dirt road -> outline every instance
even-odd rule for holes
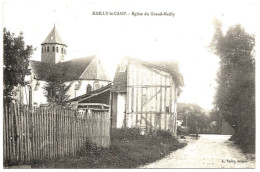
[[[141,167],[142,168],[255,168],[255,161],[252,155],[247,155],[243,154],[239,148],[230,141],[227,140],[231,137],[230,136],[224,135],[201,135],[197,141],[194,137],[187,137],[186,141],[189,142],[187,146],[172,153],[165,158],[151,164]]]

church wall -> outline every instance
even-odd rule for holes
[[[87,93],[87,88],[88,84],[90,84],[92,88],[92,90],[98,89],[98,87],[96,87],[96,83],[99,83],[100,88],[102,87],[100,86],[105,86],[110,83],[112,82],[108,81],[104,81],[88,80],[77,80],[75,81],[69,81],[64,83],[67,85],[71,84],[71,82],[73,83],[72,84],[68,92],[68,95],[70,95],[70,99],[79,96],[83,95]]]
[[[37,80],[32,77],[31,76],[30,85],[32,88],[32,105],[35,106],[41,106],[39,105],[49,103],[47,102],[47,98],[44,94],[44,86],[46,83],[46,81]],[[91,86],[93,91],[95,83],[97,83],[97,81],[93,80],[80,80],[80,82],[77,80],[74,81],[71,81],[65,82],[66,85],[72,84],[67,94],[70,95],[70,99],[81,95],[86,94],[87,86],[89,83]],[[20,90],[18,91],[17,92],[15,98],[16,99],[22,103],[25,104],[29,104],[29,88],[27,85],[26,87],[22,87],[16,90]],[[100,87],[101,89],[101,86],[105,86],[111,82],[107,81],[98,81],[100,85]],[[80,86],[77,85],[81,82]]]

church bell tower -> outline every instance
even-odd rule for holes
[[[54,27],[47,37],[43,42],[41,45],[41,62],[50,63],[56,63],[63,62],[67,52],[67,45],[63,42],[58,33],[54,24]]]

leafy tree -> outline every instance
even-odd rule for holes
[[[30,75],[30,70],[28,69],[29,63],[29,59],[33,53],[33,47],[29,45],[25,45],[23,34],[22,32],[17,36],[16,37],[14,33],[11,33],[4,28],[3,32],[5,33],[3,35],[4,53],[3,72],[4,76],[4,103],[10,103],[12,99],[12,92],[14,88],[15,87],[19,85],[24,85],[24,78],[26,75]]]
[[[201,133],[206,133],[208,129],[209,125],[209,118],[205,113],[205,112],[199,105],[195,104],[187,104],[179,103],[178,106],[177,111],[178,109],[177,115],[178,113],[178,119],[182,119],[183,121],[182,125],[185,126],[186,126],[186,116],[187,118],[187,125],[189,128],[189,132],[191,133],[195,133],[196,123],[198,123],[198,127],[200,128]]]
[[[222,118],[223,118],[219,111],[213,110],[212,112],[211,110],[209,117],[210,129],[210,133],[219,134],[221,134],[222,128]]]
[[[69,95],[66,94],[71,86],[71,84],[68,85],[64,84],[63,78],[62,65],[60,64],[59,63],[56,67],[56,71],[54,68],[53,71],[54,71],[52,75],[48,78],[47,82],[44,86],[44,93],[48,100],[48,102],[54,105],[59,105],[64,106],[66,101],[69,99]]]
[[[224,35],[221,29],[221,23],[217,20],[215,23],[215,34],[211,44],[211,48],[216,55],[220,57],[220,68],[217,77],[218,86],[215,98],[215,110],[220,112],[227,122],[234,127],[235,133],[232,138],[245,150],[254,152],[255,136],[255,63],[254,52],[255,40],[254,35],[247,34],[242,26],[238,25],[230,27],[226,34]]]

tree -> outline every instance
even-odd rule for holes
[[[31,56],[33,53],[33,47],[30,45],[25,45],[23,34],[22,31],[17,37],[13,32],[12,34],[4,28],[3,40],[4,48],[4,61],[3,65],[4,83],[4,103],[10,103],[12,99],[12,92],[14,88],[15,87],[19,85],[25,85],[24,80],[24,79],[26,75],[30,75],[30,71],[28,68],[29,64],[29,60]]]
[[[44,93],[48,100],[48,102],[54,105],[57,105],[64,106],[66,101],[69,99],[69,95],[66,94],[71,86],[71,84],[68,85],[64,84],[63,77],[62,65],[60,64],[59,63],[56,67],[56,71],[54,68],[53,71],[54,71],[52,75],[48,78],[47,82],[44,86]]]
[[[182,119],[183,121],[182,125],[185,126],[186,126],[186,122],[187,120],[187,125],[189,128],[189,133],[195,133],[196,125],[199,127],[201,132],[207,132],[207,130],[209,126],[209,118],[205,113],[203,109],[198,105],[196,104],[188,104],[178,103],[178,109],[177,107],[178,113],[177,111],[178,117],[178,119]],[[197,123],[199,124],[196,124]]]
[[[224,35],[221,29],[221,23],[217,20],[215,23],[215,34],[211,44],[211,49],[220,59],[220,68],[217,75],[217,81],[218,85],[214,102],[215,106],[215,110],[220,112],[224,118],[230,125],[234,127],[235,133],[232,138],[245,150],[254,152],[255,134],[255,63],[254,52],[255,40],[254,35],[247,34],[242,26],[238,25],[230,27],[226,34]]]
[[[210,129],[211,131],[209,132],[216,134],[221,134],[222,130],[222,116],[219,111],[213,110],[210,113],[209,117]]]

